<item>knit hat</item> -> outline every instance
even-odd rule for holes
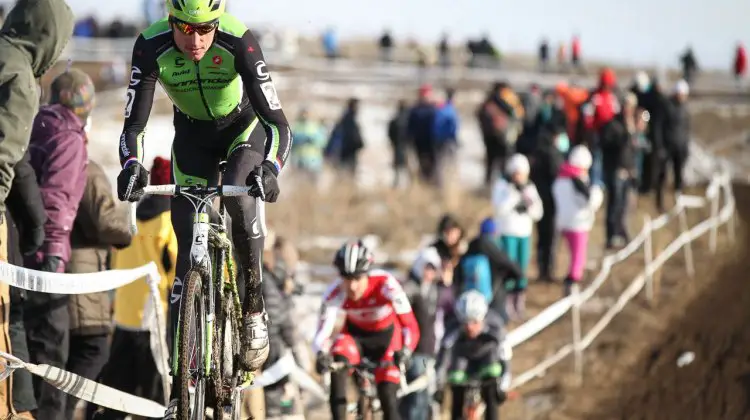
[[[516,153],[509,158],[506,165],[506,172],[509,176],[513,175],[517,173],[521,173],[528,174],[530,171],[530,165],[528,159],[524,155]]]
[[[590,169],[592,162],[592,156],[589,150],[586,146],[582,145],[578,145],[572,149],[568,158],[568,161],[571,166],[586,170]]]
[[[497,231],[497,227],[495,222],[494,219],[490,218],[486,218],[481,222],[480,227],[480,233],[483,234],[495,234]]]
[[[95,100],[95,88],[92,80],[86,73],[79,69],[71,68],[66,71],[55,78],[51,86],[51,91],[50,104],[60,104],[70,109],[85,122],[94,106]]]
[[[171,174],[171,161],[162,157],[155,157],[150,174],[150,185],[165,185],[170,184]]]

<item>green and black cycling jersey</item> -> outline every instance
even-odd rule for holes
[[[120,162],[124,167],[131,160],[143,161],[143,137],[152,106],[156,82],[159,81],[175,106],[175,110],[196,121],[220,121],[248,102],[266,131],[265,160],[272,162],[280,172],[289,155],[292,141],[290,129],[265,62],[260,46],[251,31],[234,16],[225,13],[220,19],[213,44],[199,62],[190,61],[175,45],[168,18],[158,21],[143,31],[136,40],[133,50],[130,80],[127,92],[124,127],[119,146]]]

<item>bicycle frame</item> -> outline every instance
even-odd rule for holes
[[[250,186],[219,186],[215,187],[193,186],[159,185],[144,188],[144,194],[186,197],[195,208],[193,227],[193,238],[190,251],[191,269],[198,270],[207,281],[204,285],[208,306],[205,329],[206,333],[204,345],[206,349],[212,349],[214,344],[215,298],[215,287],[214,282],[223,280],[224,263],[229,268],[229,281],[223,285],[223,291],[231,294],[234,301],[236,325],[240,325],[241,320],[239,296],[232,263],[231,244],[227,235],[225,223],[226,211],[222,204],[221,224],[211,224],[209,212],[213,198],[220,197],[250,195]],[[253,232],[259,231],[265,238],[267,231],[265,221],[265,206],[262,200],[255,198],[256,218],[253,222]],[[200,371],[200,376],[207,377],[211,374],[212,354],[209,350],[205,355]],[[172,374],[176,374],[179,355],[179,349],[177,345],[173,346]],[[131,208],[131,232],[136,233],[135,210],[137,203],[132,203]],[[214,245],[215,258],[213,262],[209,244]],[[179,342],[180,337],[175,337],[175,343]]]

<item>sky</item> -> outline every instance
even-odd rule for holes
[[[625,64],[654,64],[670,66],[676,65],[678,57],[688,44],[692,45],[700,65],[707,68],[729,69],[738,40],[750,45],[750,0],[527,0],[511,2],[499,0],[302,0],[229,0],[228,9],[250,25],[265,25],[294,29],[304,34],[316,34],[330,25],[343,37],[362,36],[378,36],[387,26],[397,39],[411,37],[427,42],[436,42],[445,31],[452,41],[463,45],[468,38],[487,33],[501,50],[534,53],[544,36],[554,45],[562,41],[568,42],[575,32],[580,35],[584,57],[613,60]],[[142,6],[124,9],[121,2],[104,2],[97,0],[67,0],[78,15],[94,14],[107,20],[121,14],[127,18],[139,18],[142,14]]]

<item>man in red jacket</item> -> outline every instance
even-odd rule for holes
[[[603,177],[602,170],[602,165],[601,142],[607,138],[606,130],[609,124],[621,110],[621,106],[617,97],[614,91],[617,82],[615,74],[613,70],[609,68],[604,68],[600,74],[600,78],[598,87],[592,94],[587,102],[582,107],[583,129],[588,134],[584,138],[591,139],[589,144],[594,160],[591,177],[594,183],[600,183]]]
[[[29,152],[31,165],[34,169],[48,221],[44,225],[45,239],[41,248],[37,253],[26,258],[25,265],[30,268],[48,272],[63,272],[71,254],[70,235],[87,180],[86,122],[94,104],[94,85],[87,74],[77,69],[70,69],[56,78],[51,85],[50,105],[42,107],[36,117],[32,129]],[[69,330],[68,295],[49,294],[29,291],[24,313],[30,361],[37,364],[42,363],[65,369],[69,344]],[[56,388],[35,377],[34,386],[38,404],[37,419],[64,419],[66,396]]]
[[[747,56],[745,48],[743,44],[739,43],[737,47],[734,66],[735,78],[739,80],[744,77],[747,70]]]

